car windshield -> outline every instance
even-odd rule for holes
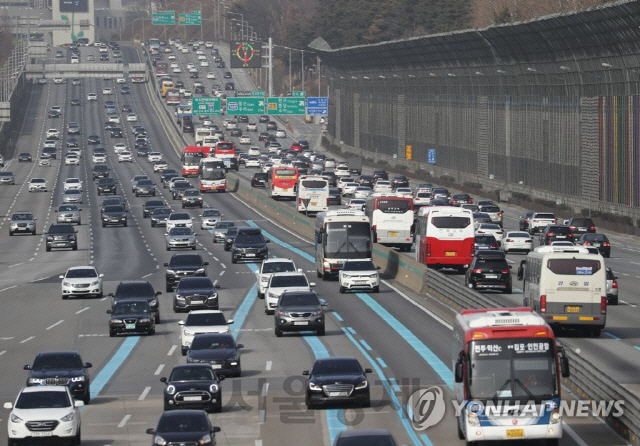
[[[480,208],[481,212],[490,213],[495,213],[500,212],[500,210],[498,206],[483,206]]]
[[[178,228],[173,228],[169,231],[169,235],[175,236],[178,235],[182,236],[187,235],[191,235],[192,233],[191,229],[190,228],[180,227],[176,227]]]
[[[476,235],[475,238],[475,243],[488,244],[492,244],[496,243],[496,238],[492,235]]]
[[[157,427],[157,433],[182,432],[188,433],[199,432],[206,432],[210,429],[206,416],[203,411],[201,415],[201,413],[185,415],[182,413],[177,414],[173,413],[166,413],[162,415]]]
[[[588,234],[583,237],[584,242],[585,241],[596,241],[607,242],[608,238],[603,234]]]
[[[11,219],[14,220],[32,220],[33,218],[32,214],[28,213],[14,213]]]
[[[31,180],[32,185],[33,184],[36,184],[45,183],[45,179],[35,178]]]
[[[170,267],[181,266],[202,266],[203,262],[201,257],[197,254],[183,254],[179,255],[175,255],[171,257],[170,263]]]
[[[341,375],[354,374],[362,374],[362,369],[358,361],[354,359],[348,358],[344,359],[318,360],[314,365],[312,375],[333,375],[337,374]]]
[[[226,349],[235,348],[235,344],[234,340],[232,336],[228,335],[221,334],[221,335],[196,336],[192,343],[192,350],[209,349]]]
[[[199,195],[199,191],[195,190],[187,190],[186,192],[185,190],[184,196],[195,196]]]
[[[372,446],[397,446],[393,439],[390,435],[366,434],[358,434],[357,437],[340,437],[336,443],[336,446],[359,446],[363,445]]]
[[[316,306],[320,305],[318,298],[313,294],[289,294],[285,293],[281,298],[279,302],[279,306]]]
[[[70,225],[52,225],[50,228],[49,232],[61,234],[59,233],[68,233],[70,234],[75,232],[75,229]]]
[[[284,272],[291,272],[295,271],[295,267],[293,263],[289,261],[285,261],[281,262],[271,262],[265,263],[262,269],[263,274],[269,273]]]
[[[125,301],[121,301],[116,303],[113,310],[112,315],[137,314],[150,314],[150,309],[147,303],[142,301],[136,302]]]
[[[304,287],[308,286],[308,282],[305,275],[288,275],[286,276],[273,276],[270,283],[270,287],[284,288],[291,287]]]
[[[171,220],[190,220],[190,215],[187,213],[172,213],[169,218]]]
[[[264,243],[264,239],[262,235],[260,234],[250,234],[246,235],[239,235],[236,239],[236,243],[241,244],[262,244]]]
[[[507,234],[508,239],[509,238],[530,238],[530,236],[528,233],[524,232],[511,232]]]
[[[81,192],[80,190],[72,189],[73,190],[69,190],[65,191],[65,194],[68,195],[77,195],[81,194]]]
[[[209,289],[214,288],[213,284],[209,278],[205,277],[187,277],[180,280],[178,284],[178,289],[182,291],[194,289],[198,289],[209,288]]]
[[[499,225],[495,224],[490,224],[484,223],[479,225],[479,229],[488,230],[501,230],[501,228]]]
[[[234,227],[235,222],[218,222],[215,227],[217,229],[228,229],[232,227]]]
[[[125,211],[124,207],[120,205],[110,205],[104,207],[104,212],[107,213],[120,213]]]
[[[138,186],[152,186],[153,184],[152,180],[139,180],[137,183]]]
[[[158,208],[153,211],[153,216],[157,216],[168,215],[171,213],[171,209],[169,208]]]
[[[509,268],[506,260],[502,259],[481,258],[476,261],[476,268],[480,268],[484,270],[490,269],[494,270],[497,269],[504,270],[508,270]]]
[[[190,313],[185,321],[185,325],[190,326],[211,326],[226,325],[227,323],[226,319],[222,313]]]
[[[215,379],[213,370],[208,367],[178,367],[173,370],[170,376],[169,381],[210,381]]]
[[[69,407],[71,404],[67,392],[59,391],[40,391],[38,392],[22,392],[16,403],[15,407],[18,409],[38,409],[61,408]]]
[[[215,209],[211,209],[209,210],[205,210],[202,215],[204,217],[221,217],[221,213],[219,210]]]
[[[59,211],[63,212],[74,211],[78,211],[77,206],[73,205],[63,205],[59,207]]]
[[[372,261],[365,260],[361,261],[348,261],[344,263],[343,270],[346,271],[370,271],[376,269]]]
[[[99,276],[94,268],[75,268],[73,269],[69,269],[66,274],[65,278],[94,278]]]
[[[83,368],[84,366],[79,355],[75,353],[58,353],[54,354],[45,354],[36,356],[32,368],[34,370],[62,370]]]
[[[0,172],[0,176],[10,177],[14,175],[13,174],[12,172]],[[32,181],[33,183],[33,180]]]

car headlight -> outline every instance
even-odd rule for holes
[[[184,332],[183,332],[185,336],[194,336],[195,334],[196,333],[190,330],[186,330],[185,328]]]
[[[46,239],[48,241],[53,241],[53,236],[47,236]]]
[[[85,376],[76,376],[78,377],[73,377],[71,378],[71,382],[84,382],[85,380]]]
[[[28,381],[29,384],[42,385],[44,385],[46,381],[45,379],[35,378],[29,378]]]
[[[175,275],[175,272],[172,270],[167,269],[166,272],[167,275]]]
[[[10,416],[10,419],[12,423],[22,423],[24,420],[18,416],[12,413]]]
[[[154,444],[160,446],[165,446],[167,445],[167,441],[163,438],[160,436],[156,435],[154,439]]]
[[[93,282],[89,285],[92,286],[98,286],[100,282],[101,281],[97,280]]]
[[[152,299],[154,300],[149,301],[149,305],[150,307],[154,307],[158,305],[158,303],[157,299]]]
[[[140,321],[138,322],[145,323],[149,323],[151,322],[151,318],[142,318],[138,320]]]
[[[561,414],[559,410],[560,409],[556,409],[551,413],[550,418],[550,424],[556,424],[560,422],[561,422]]]
[[[322,389],[320,385],[310,382],[309,383],[309,389],[313,391],[321,391]]]
[[[69,282],[64,281],[63,280],[62,285],[66,287],[70,287],[71,285],[71,283]]]
[[[378,274],[373,274],[368,277],[375,279],[378,278]]]
[[[311,316],[319,316],[323,314],[323,311],[321,310],[317,310],[319,311],[313,311],[311,314]]]
[[[185,298],[184,296],[177,294],[176,293],[175,298],[178,300],[184,300]]]
[[[213,294],[206,299],[208,300],[214,300],[218,298],[218,297],[217,293],[215,293]]]
[[[468,424],[472,426],[478,426],[480,425],[479,421],[478,414],[469,410],[466,410],[467,420]]]
[[[269,292],[268,295],[268,297],[276,299],[278,298],[278,295],[275,293]]]
[[[198,442],[198,444],[202,445],[207,444],[212,442],[212,438],[211,438],[210,434],[205,434]]]
[[[205,269],[204,268],[200,268],[196,270],[195,273],[198,274],[203,274],[205,273]]]
[[[176,389],[174,385],[168,385],[165,390],[167,394],[172,395],[175,393]]]
[[[216,384],[211,384],[209,389],[211,393],[217,393],[219,389],[219,386]]]
[[[111,319],[110,322],[110,324],[122,324],[123,322],[122,320],[118,319]]]
[[[73,411],[70,412],[70,413],[65,416],[61,418],[61,421],[66,421],[64,422],[72,421],[74,419],[74,415],[75,415]]]
[[[369,381],[365,380],[359,383],[355,386],[355,389],[364,389],[368,387],[368,382]]]

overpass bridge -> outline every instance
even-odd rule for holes
[[[76,64],[68,63],[47,63],[43,62],[27,64],[25,68],[26,79],[31,81],[39,79],[68,78],[85,78],[96,77],[100,78],[109,77],[119,77],[128,78],[133,82],[147,82],[149,78],[145,63],[80,63]]]

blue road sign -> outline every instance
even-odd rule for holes
[[[427,151],[427,163],[430,164],[436,164],[436,148],[428,148]]]
[[[307,115],[328,115],[328,97],[306,97]]]

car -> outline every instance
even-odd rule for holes
[[[311,331],[315,332],[317,336],[325,336],[325,316],[323,307],[328,304],[320,301],[317,295],[314,291],[285,291],[279,298],[275,311],[275,327],[274,332],[277,337],[282,337],[285,332],[296,332]]]
[[[109,55],[105,53],[101,53],[99,57],[100,61],[109,61]]]
[[[152,445],[188,445],[215,446],[216,442],[215,433],[220,432],[220,427],[212,426],[208,416],[205,411],[194,409],[165,411],[160,417],[155,429],[151,428],[147,429],[146,433],[153,436]],[[184,49],[188,54],[188,47]]]
[[[178,227],[184,227],[193,228],[193,218],[188,213],[184,212],[173,212],[167,220],[166,225],[166,231],[169,232],[171,228]]]
[[[80,106],[82,103],[80,99],[78,98],[73,98],[75,99],[71,99],[70,104],[72,106]]]
[[[62,197],[62,202],[65,203],[83,203],[83,194],[81,190],[73,189],[65,191],[64,190]]]
[[[107,157],[106,153],[100,152],[94,152],[92,155],[92,162],[97,163],[106,163],[107,161]]]
[[[363,369],[356,358],[348,357],[317,358],[312,369],[303,371],[302,375],[308,377],[305,386],[305,402],[308,409],[312,409],[324,405],[353,404],[363,407],[370,407],[370,387],[367,376],[373,371],[369,368]]]
[[[55,146],[53,147],[43,147],[42,152],[43,155],[47,155],[49,157],[50,161],[53,160],[57,159],[56,147]]]
[[[448,202],[451,198],[451,194],[447,188],[441,187],[433,187],[431,190],[432,195],[433,199],[446,199]],[[479,202],[477,206],[480,206]]]
[[[122,128],[116,127],[114,127],[110,129],[110,131],[109,136],[112,138],[123,138],[124,136],[124,134]]]
[[[417,191],[414,196],[413,199],[414,209],[416,213],[418,208],[422,206],[426,206],[430,204],[431,200],[431,192],[421,191]]]
[[[61,279],[61,291],[62,299],[64,300],[70,297],[85,296],[91,296],[99,298],[103,298],[103,290],[102,279],[104,275],[98,272],[94,266],[76,266],[68,268],[65,274],[58,277]]]
[[[214,285],[210,278],[206,277],[184,277],[179,280],[173,299],[173,309],[175,313],[193,310],[204,309],[219,310],[219,303],[217,289],[220,285]]]
[[[132,106],[129,104],[122,104],[120,110],[122,111],[120,112],[127,113],[132,112]]]
[[[576,241],[582,234],[591,233],[596,233],[596,228],[594,223],[592,219],[587,217],[571,217],[566,223],[570,230],[572,236]]]
[[[617,281],[618,277],[614,273],[611,268],[607,266],[606,271],[606,289],[607,305],[618,305],[618,292],[619,290]]]
[[[339,272],[338,280],[340,293],[344,293],[351,290],[367,290],[378,293],[380,282],[378,270],[379,268],[375,266],[371,260],[348,259],[343,262],[343,267]]]
[[[499,290],[506,294],[512,294],[512,289],[511,266],[507,263],[505,253],[501,251],[488,251],[477,251],[470,265],[465,274],[465,285],[472,289],[485,290]]]
[[[475,213],[471,214],[473,215],[474,228],[477,229],[480,224],[485,223],[492,223],[491,218],[488,214],[477,212],[479,213]],[[432,199],[431,201],[437,201],[433,199]]]
[[[267,180],[268,178],[268,174],[263,172],[257,172],[252,174],[251,181],[251,187],[266,187]]]
[[[143,218],[149,218],[155,209],[166,207],[163,200],[147,200],[143,205]]]
[[[207,276],[207,271],[206,267],[210,264],[204,260],[200,254],[191,254],[181,253],[179,254],[173,254],[169,261],[163,264],[166,268],[165,278],[166,292],[173,291],[181,278],[189,276]]]
[[[23,152],[18,155],[18,162],[32,162],[32,156],[31,154],[26,152]]]
[[[97,195],[110,194],[117,194],[117,184],[115,179],[109,177],[99,178],[99,180],[97,183]]]
[[[492,222],[498,224],[501,228],[503,225],[503,217],[504,213],[496,204],[484,205],[478,204],[480,212],[489,214]]]
[[[341,193],[343,197],[349,195],[353,195],[359,187],[362,187],[356,182],[347,182],[343,184]]]
[[[126,227],[128,226],[127,211],[123,205],[110,205],[104,206],[101,210],[101,217],[102,227],[110,226],[115,225],[120,225]]]
[[[48,189],[46,180],[43,178],[33,178],[29,181],[28,186],[28,191],[31,192],[47,192]],[[11,184],[16,184],[14,183],[8,183]],[[2,178],[0,175],[0,179]],[[13,178],[13,176],[10,177]]]
[[[126,150],[121,152],[118,155],[118,161],[119,163],[126,162],[133,162],[133,159],[132,154],[130,151]]]
[[[150,215],[151,227],[161,226],[165,226],[169,216],[171,215],[172,211],[169,207],[165,207],[154,208]]]
[[[182,209],[189,207],[196,207],[203,208],[203,199],[201,194],[198,189],[186,189],[182,194],[181,203]]]
[[[373,192],[376,193],[385,194],[389,194],[393,192],[393,188],[390,181],[384,180],[377,180],[373,188]]]
[[[144,299],[122,299],[114,303],[111,309],[105,311],[111,315],[109,322],[109,336],[114,337],[120,334],[137,334],[144,333],[150,335],[155,334],[155,320],[148,301]]]
[[[189,350],[196,334],[204,334],[213,333],[230,334],[230,325],[235,322],[231,319],[227,320],[223,313],[219,310],[206,309],[202,310],[191,310],[185,320],[179,322],[181,333],[181,352],[184,357]]]
[[[361,198],[365,199],[370,196],[373,192],[374,191],[370,188],[372,187],[364,186],[358,186],[353,193],[353,197],[356,198]]]
[[[153,162],[157,161],[162,160],[162,153],[160,152],[150,152],[147,157],[147,158],[149,162]]]
[[[47,112],[48,119],[49,118],[57,118],[61,116],[61,110],[57,109],[52,109]]]
[[[120,92],[122,95],[127,94],[131,94],[131,91],[130,87],[126,86],[124,86],[120,88]]]
[[[182,364],[174,366],[168,378],[163,377],[159,380],[165,384],[164,392],[164,411],[179,409],[190,409],[199,408],[211,412],[221,412],[222,408],[221,389],[220,381],[225,379],[225,375],[218,375],[212,368],[210,364],[205,364],[194,363],[190,364]]]
[[[117,78],[116,80],[116,84],[126,84],[126,79],[124,78]]]
[[[520,231],[529,231],[529,223],[535,212],[531,211],[528,211],[520,215],[519,220],[519,227]]]
[[[264,291],[265,299],[264,308],[265,314],[270,315],[274,313],[278,300],[284,291],[311,291],[311,288],[315,286],[315,282],[309,282],[305,274],[300,271],[296,271],[292,272],[273,272]]]
[[[112,309],[117,303],[144,299],[148,304],[152,314],[155,323],[158,324],[161,322],[160,308],[159,307],[158,296],[163,293],[160,291],[155,291],[152,285],[147,281],[138,280],[140,281],[125,281],[119,282],[115,292],[108,294],[112,301]]]
[[[223,221],[221,220],[216,223],[213,229],[213,243],[223,242],[226,244],[227,235],[230,228],[232,228],[236,226],[234,221]]]
[[[45,242],[45,250],[48,252],[55,248],[70,248],[75,251],[78,247],[77,232],[70,223],[54,223],[49,226],[48,231],[44,234],[46,235]]]
[[[339,432],[334,441],[333,446],[367,446],[371,445],[382,446],[398,446],[398,444],[389,430],[383,429],[356,429],[352,430],[346,430]]]
[[[66,142],[66,146],[69,148],[78,148],[79,146],[79,141],[77,138],[73,137],[69,138],[67,138]]]
[[[64,83],[64,78],[60,77],[54,77],[53,80],[54,84],[60,84]]]
[[[55,140],[51,139],[46,139],[43,145],[43,148],[51,148],[55,149],[57,148],[57,144]]]
[[[214,229],[217,223],[222,219],[223,215],[218,209],[213,208],[209,208],[204,210],[200,215],[201,219],[200,223],[200,227],[202,230],[209,229]]]
[[[172,196],[173,200],[181,199],[185,191],[189,190],[193,190],[193,186],[189,182],[185,180],[186,181],[175,181],[170,189]]]
[[[498,224],[490,223],[480,223],[475,230],[477,234],[492,234],[495,238],[498,244],[500,245],[502,241],[504,235],[504,231]]]
[[[399,197],[404,197],[413,199],[413,192],[411,188],[407,187],[397,187],[395,190],[395,195]]]
[[[591,246],[596,247],[601,255],[606,258],[609,258],[611,253],[611,244],[608,238],[605,234],[599,233],[585,233],[577,240],[576,244],[582,246]]]
[[[88,93],[87,98],[87,100],[88,102],[97,101],[97,94],[95,93]]]
[[[484,250],[495,250],[499,249],[498,243],[493,235],[494,234],[476,234],[475,236],[474,249],[476,252]]]
[[[48,129],[46,132],[46,139],[53,139],[58,140],[60,137],[60,131],[56,129]]]
[[[552,224],[557,224],[558,220],[553,213],[543,212],[534,212],[531,216],[527,224],[529,233],[533,235],[547,227],[547,225]]]
[[[116,143],[115,145],[114,143],[113,149],[116,154],[118,154],[124,151],[127,151],[127,145],[124,143]]]
[[[90,404],[90,374],[88,369],[92,367],[91,363],[83,361],[80,354],[75,351],[48,351],[46,352],[39,352],[34,359],[33,364],[27,364],[22,368],[29,371],[26,383],[26,387],[39,386],[67,386],[74,399],[83,401],[84,405]]]
[[[104,87],[102,93],[104,95],[113,95],[113,91],[112,88],[108,87]]]
[[[240,136],[239,141],[240,144],[245,145],[250,145],[251,143],[251,137],[246,135],[242,135],[244,136]],[[233,134],[233,129],[231,135],[231,136],[235,136]],[[241,134],[241,131],[242,130],[238,129],[240,132]]]
[[[248,131],[256,132],[258,131],[258,127],[257,123],[253,122],[249,122],[248,124],[247,122],[246,129]]]
[[[74,223],[80,226],[81,222],[81,209],[77,205],[73,204],[63,204],[53,211],[57,213],[56,220],[57,223]]]
[[[548,224],[541,233],[540,238],[540,245],[548,245],[555,241],[574,241],[569,227],[565,225]]]
[[[357,198],[353,198],[347,203],[346,207],[347,209],[362,210],[363,210],[365,205],[366,205],[366,200],[364,199]]]
[[[451,206],[460,206],[463,204],[473,204],[473,200],[468,194],[464,193],[457,193],[452,195],[450,202]],[[482,211],[480,212],[484,212],[486,211]]]
[[[8,402],[4,404],[4,409],[11,409],[7,423],[8,445],[14,445],[29,440],[42,440],[42,432],[47,432],[46,436],[61,442],[77,445],[81,444],[81,420],[80,409],[85,403],[80,399],[74,399],[69,387],[62,385],[26,386],[19,393],[14,403]]]
[[[195,251],[196,247],[196,235],[191,228],[185,227],[173,227],[165,234],[166,242],[166,250],[168,251],[174,248],[189,248]]]
[[[121,205],[126,208],[126,202],[124,198],[124,197],[117,195],[112,195],[111,197],[105,198],[104,198],[100,204],[101,211],[104,207],[108,206],[113,205]]]
[[[530,235],[527,231],[508,231],[505,235],[502,242],[502,249],[505,253],[516,252],[524,252],[525,254],[533,250],[533,241]]]
[[[276,258],[268,258],[263,261],[259,270],[255,271],[257,282],[257,294],[258,298],[263,299],[265,298],[265,293],[271,277],[274,273],[289,272],[302,272],[302,269],[296,268],[295,264],[291,259],[274,257]]]
[[[152,180],[147,178],[143,178],[135,182],[133,187],[133,191],[136,197],[143,196],[156,196],[156,189],[155,184]]]
[[[9,223],[9,235],[12,236],[17,233],[28,233],[32,235],[36,235],[36,219],[31,212],[27,211],[17,211],[12,214]]]
[[[268,249],[267,245],[271,241],[264,238],[260,228],[252,228],[244,227],[238,229],[232,242],[229,241],[230,231],[228,231],[225,243],[225,249],[230,243],[231,258],[231,262],[235,264],[240,260],[265,260],[268,256]]]
[[[82,181],[78,178],[68,178],[64,181],[63,185],[63,189],[64,191],[71,190],[78,190],[82,191],[83,187],[83,185]]]

